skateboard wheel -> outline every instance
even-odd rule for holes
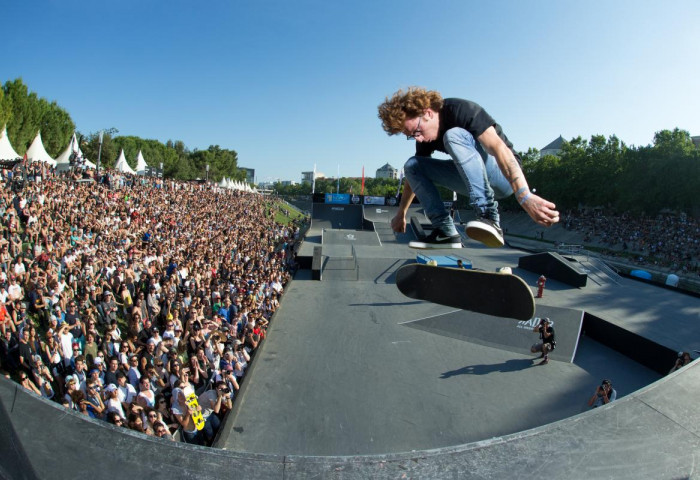
[[[438,266],[438,264],[436,260],[432,259],[427,262],[427,265],[432,266]]]
[[[497,270],[498,273],[505,274],[512,274],[512,270],[511,268],[506,266],[507,267],[502,267],[498,269]]]

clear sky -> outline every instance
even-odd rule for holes
[[[540,149],[561,134],[566,137],[615,134],[628,145],[650,145],[656,131],[678,127],[700,136],[700,1],[616,0],[595,1],[543,0],[441,1],[231,0],[193,1],[123,0],[108,2],[65,0],[0,0],[0,10],[7,26],[0,51],[0,82],[21,77],[29,89],[67,109],[82,134],[115,127],[120,134],[160,140],[182,140],[189,149],[205,149],[211,144],[238,151],[240,166],[255,168],[257,181],[300,180],[301,172],[316,168],[328,176],[360,176],[364,165],[368,177],[387,162],[399,169],[414,150],[411,142],[384,134],[377,116],[377,105],[399,88],[417,85],[478,102],[501,124],[517,150]]]

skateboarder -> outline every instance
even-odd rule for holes
[[[420,241],[409,243],[413,248],[461,248],[461,240],[452,220],[440,197],[436,184],[468,196],[478,218],[468,223],[466,229],[467,236],[492,247],[503,247],[504,241],[499,219],[497,198],[504,198],[514,193],[519,203],[535,222],[548,227],[560,220],[554,204],[536,195],[530,191],[520,165],[520,160],[501,128],[485,110],[474,102],[455,98],[443,99],[440,93],[413,86],[405,92],[400,90],[378,107],[383,129],[390,135],[404,133],[409,140],[416,140],[416,154],[407,161],[404,167],[405,178],[404,189],[398,212],[391,222],[394,232],[404,232],[406,227],[406,213],[414,197],[418,197],[433,227],[432,233]],[[450,154],[451,160],[441,160],[430,158],[435,150]]]

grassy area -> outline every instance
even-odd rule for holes
[[[303,219],[305,215],[295,207],[289,204],[278,202],[280,203],[276,203],[277,211],[275,214],[275,222],[286,225],[296,220]],[[285,214],[286,211],[288,215]]]

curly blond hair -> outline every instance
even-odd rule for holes
[[[378,116],[382,122],[382,128],[390,135],[402,133],[404,129],[404,124],[407,119],[415,118],[421,115],[425,110],[429,108],[437,112],[440,111],[443,105],[443,99],[440,93],[436,91],[429,91],[421,87],[409,87],[405,92],[402,90],[397,91],[389,100],[388,96],[378,108]]]

